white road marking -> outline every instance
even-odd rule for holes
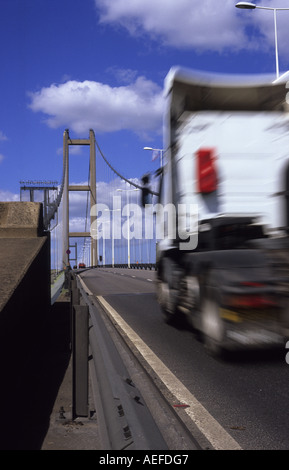
[[[189,405],[184,411],[216,450],[243,450],[240,446],[226,431],[210,414],[191,393],[140,338],[135,332],[122,318],[110,304],[101,296],[97,296],[98,301],[133,343],[139,352],[171,393],[175,396],[177,402]]]
[[[81,277],[82,276],[77,276],[85,292],[90,296],[94,295],[93,294],[86,285],[84,281]]]

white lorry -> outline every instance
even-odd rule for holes
[[[157,217],[161,226],[161,236],[157,244],[157,287],[158,299],[166,317],[171,319],[186,313],[196,331],[200,333],[208,349],[215,354],[231,349],[279,345],[284,347],[289,334],[289,126],[289,105],[286,100],[286,76],[273,82],[266,77],[214,76],[175,67],[169,73],[165,82],[166,108],[164,124],[164,162],[161,179]]]

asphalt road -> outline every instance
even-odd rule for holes
[[[161,368],[168,369],[173,380],[184,387],[184,397],[192,403],[185,403],[190,407],[195,403],[204,410],[204,419],[200,418],[200,425],[207,428],[210,436],[210,427],[221,426],[216,430],[220,435],[222,430],[244,450],[282,450],[289,449],[289,367],[285,360],[287,351],[284,343],[284,350],[272,351],[249,352],[234,356],[229,361],[218,360],[208,355],[203,345],[186,324],[168,325],[156,301],[154,279],[155,271],[103,268],[83,272],[81,276],[89,290],[96,296],[101,296],[126,323],[143,343],[160,361],[155,365],[162,374]]]

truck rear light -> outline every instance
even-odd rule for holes
[[[276,306],[278,305],[274,299],[267,295],[259,294],[251,294],[247,295],[235,295],[230,297],[226,299],[229,306],[236,308],[264,308]]]
[[[211,148],[201,148],[196,152],[197,164],[197,191],[201,193],[210,193],[217,190],[217,174],[215,162],[216,159],[215,154],[215,149]]]
[[[242,285],[250,287],[263,287],[266,285],[264,284],[259,282],[245,281],[246,282],[241,282],[241,286]]]

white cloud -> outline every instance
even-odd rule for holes
[[[241,21],[237,18],[234,0],[222,0],[222,2],[214,0],[145,0],[95,0],[96,7],[100,10],[100,23],[111,24],[119,24],[124,27],[133,35],[137,35],[141,33],[147,33],[151,36],[161,38],[164,44],[179,47],[193,47],[203,50],[211,50],[220,51],[226,48],[240,48],[245,38]]]
[[[266,49],[274,45],[273,11],[260,11],[239,10],[235,9],[236,0],[155,0],[94,0],[99,13],[99,19],[102,24],[120,25],[128,30],[130,34],[136,36],[145,33],[152,37],[162,41],[164,45],[168,45],[179,48],[189,47],[201,51],[211,50],[221,52],[225,50],[258,49]],[[287,55],[289,11],[278,12],[278,24],[279,50]],[[275,0],[267,0],[266,5],[270,7],[288,7],[288,0],[279,0],[277,6]],[[261,33],[264,41],[256,41],[251,37]],[[247,26],[254,26],[248,34]]]
[[[0,142],[3,141],[4,141],[8,140],[7,136],[0,130]],[[5,156],[2,154],[0,154],[0,163],[4,160]]]
[[[0,141],[4,141],[8,140],[7,136],[0,130]]]
[[[12,202],[21,200],[19,194],[15,194],[9,191],[3,190],[0,189],[0,201],[3,202],[7,202],[12,201]]]
[[[136,70],[130,69],[125,69],[114,66],[109,66],[106,71],[111,74],[121,83],[125,84],[129,84],[133,82],[137,77],[138,74]]]
[[[254,25],[256,31],[258,31],[262,34],[264,41],[257,40],[258,47],[260,50],[273,49],[275,44],[274,32],[274,18],[273,11],[263,10],[259,9],[252,12],[247,11],[246,19]],[[289,17],[289,11],[277,11],[277,22],[278,44],[278,48],[280,56],[288,60],[288,51],[289,31],[288,27]],[[262,2],[257,2],[261,5],[264,4],[268,7],[275,8],[289,8],[288,0],[267,0],[266,3]],[[246,10],[242,11],[246,13]]]
[[[35,112],[41,112],[49,116],[45,122],[52,128],[67,127],[78,133],[85,132],[91,128],[98,132],[113,132],[123,130],[130,130],[138,134],[144,134],[154,131],[161,131],[163,104],[162,88],[144,77],[138,77],[130,85],[114,87],[102,83],[91,81],[69,81],[63,84],[56,85],[54,84],[37,92],[30,94],[31,100],[30,108]]]

